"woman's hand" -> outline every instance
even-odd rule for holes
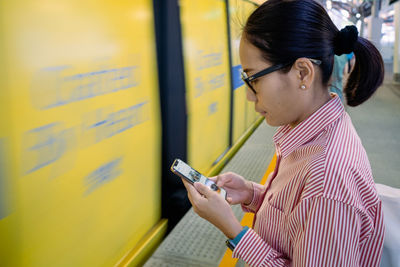
[[[232,210],[230,206],[223,197],[216,192],[212,190],[206,186],[200,183],[195,183],[192,185],[186,181],[182,179],[183,182],[188,192],[189,199],[192,204],[194,211],[201,217],[205,219],[214,225],[224,233],[227,237],[231,239],[235,237],[241,232],[243,228],[238,221],[234,215]]]
[[[238,204],[243,204],[247,205],[250,204],[253,198],[253,186],[251,182],[246,180],[241,176],[235,173],[231,172],[226,172],[228,173],[221,174],[215,177],[209,178],[211,180],[215,182],[217,186],[221,187],[227,191],[227,200],[231,205]]]

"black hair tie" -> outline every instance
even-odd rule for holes
[[[354,51],[354,48],[356,43],[358,39],[358,31],[356,27],[352,25],[351,26],[347,26],[338,32],[335,37],[334,42],[334,54],[339,56],[343,54],[348,54]]]

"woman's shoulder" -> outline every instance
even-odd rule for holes
[[[361,209],[366,209],[369,205],[373,205],[379,202],[379,200],[375,186],[370,165],[367,154],[349,116],[345,112],[344,115],[319,134],[313,144],[317,143],[321,148],[318,153],[315,153],[310,161],[304,166],[303,178],[298,184],[298,190],[301,196],[299,200],[321,196],[345,203]]]
[[[360,153],[352,155],[349,152],[337,157],[339,158],[334,160],[328,157],[325,166],[323,196],[337,200],[361,209],[368,209],[369,206],[377,204],[379,200],[370,165],[366,153]]]
[[[356,136],[345,137],[341,140],[335,139],[335,143],[325,147],[325,151],[310,161],[307,167],[307,176],[304,185],[303,197],[323,196],[335,200],[340,201],[358,208],[366,209],[370,205],[374,205],[379,202],[379,198],[376,189],[369,161],[366,153],[357,135]]]

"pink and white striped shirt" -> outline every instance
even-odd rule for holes
[[[273,138],[276,147],[277,161],[276,167],[264,186],[254,183],[254,194],[252,202],[247,206],[243,206],[244,210],[256,213],[253,228],[248,230],[237,245],[232,257],[241,258],[250,266],[347,266],[379,266],[383,244],[384,232],[383,215],[380,201],[377,194],[369,162],[365,151],[348,115],[337,95],[309,117],[294,128],[287,125],[279,128]]]

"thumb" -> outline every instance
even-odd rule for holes
[[[218,176],[214,176],[212,177],[208,177],[208,179],[214,181],[212,182],[216,182],[218,180]]]
[[[203,195],[207,198],[209,198],[213,192],[212,190],[205,185],[201,183],[197,182],[196,182],[193,184],[197,191]]]
[[[222,187],[225,185],[225,179],[220,175],[212,177],[208,178],[212,181],[215,182],[217,186]]]

